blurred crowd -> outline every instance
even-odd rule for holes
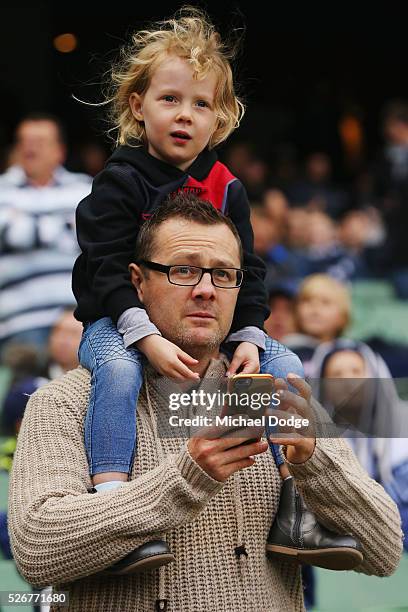
[[[380,126],[384,137],[383,149],[350,179],[342,182],[335,179],[331,158],[326,151],[312,151],[303,159],[279,157],[270,163],[258,154],[254,143],[236,141],[222,150],[221,158],[246,187],[250,202],[255,252],[265,260],[271,314],[265,325],[268,334],[286,344],[300,356],[308,377],[363,378],[408,377],[408,346],[376,337],[350,342],[344,339],[353,316],[351,288],[359,280],[384,279],[392,285],[396,300],[408,300],[408,251],[404,232],[408,224],[408,103],[395,100],[385,107]],[[0,469],[10,469],[15,440],[29,395],[45,382],[75,367],[82,326],[73,318],[74,300],[71,289],[71,269],[78,252],[75,231],[75,210],[80,200],[89,193],[93,176],[102,169],[108,155],[107,148],[97,142],[86,143],[77,151],[67,170],[67,143],[63,125],[58,118],[47,114],[34,114],[23,118],[17,127],[13,145],[3,154],[4,166],[0,179],[0,349],[2,354],[0,384],[0,412],[2,419]],[[388,441],[369,448],[355,443],[357,455],[370,474],[384,484],[399,506],[408,532],[408,454],[400,444]],[[391,402],[397,412],[403,405],[396,393]],[[375,414],[375,401],[370,408]]]
[[[303,161],[298,162],[293,154],[282,158],[269,165],[259,157],[251,144],[238,142],[226,152],[225,159],[228,166],[245,184],[252,207],[252,221],[255,237],[255,248],[268,264],[270,285],[276,279],[294,281],[313,273],[327,273],[343,282],[364,278],[388,278],[393,283],[397,296],[403,299],[408,299],[408,251],[406,247],[404,230],[408,217],[408,104],[396,101],[388,104],[383,112],[382,125],[384,144],[382,151],[341,184],[335,181],[331,159],[325,151],[310,152]]]

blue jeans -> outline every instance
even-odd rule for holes
[[[81,365],[91,372],[91,390],[89,404],[85,422],[85,444],[91,475],[111,471],[130,473],[137,444],[136,419],[136,406],[143,379],[143,358],[140,352],[133,348],[125,350],[122,337],[109,317],[105,317],[91,324],[86,325],[79,348],[79,358]],[[288,349],[277,341],[266,337],[266,350],[261,352],[261,372],[284,378],[290,371],[303,377],[303,368],[298,357]],[[278,445],[269,444],[278,467],[284,462]],[[271,429],[267,428],[267,434],[271,433]]]
[[[130,473],[136,446],[136,407],[139,393],[143,380],[143,371],[142,354],[134,348],[125,349],[123,339],[110,318],[106,317],[86,326],[79,347],[79,356],[80,364],[91,372],[91,390],[89,404],[85,422],[85,444],[91,476],[102,472],[115,472]]]

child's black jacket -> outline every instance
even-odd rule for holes
[[[93,321],[108,315],[116,322],[125,309],[133,307],[143,307],[130,280],[128,266],[134,259],[136,239],[142,224],[169,195],[181,191],[193,192],[201,199],[208,200],[218,209],[231,218],[240,235],[244,251],[244,267],[247,271],[240,292],[231,331],[236,331],[247,326],[255,326],[262,329],[264,320],[268,314],[264,284],[265,266],[262,260],[253,253],[253,235],[249,217],[249,206],[244,186],[217,159],[215,151],[204,150],[186,172],[151,156],[143,147],[119,146],[108,161],[104,170],[95,177],[91,193],[81,201],[77,209],[76,220],[78,241],[82,251],[75,263],[73,271],[73,291],[78,304],[75,315],[82,322]]]

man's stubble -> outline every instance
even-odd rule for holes
[[[150,301],[145,299],[145,306],[151,320],[159,329],[165,338],[176,345],[191,356],[199,360],[209,356],[213,356],[214,352],[219,350],[220,346],[227,334],[227,332],[222,331],[219,325],[206,338],[198,338],[195,328],[189,328],[181,322],[171,325],[164,312],[156,311],[155,305]]]

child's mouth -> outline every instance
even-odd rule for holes
[[[177,139],[178,140],[184,140],[184,141],[192,139],[190,138],[192,137],[188,134],[184,132],[174,132],[170,135],[173,137]]]

